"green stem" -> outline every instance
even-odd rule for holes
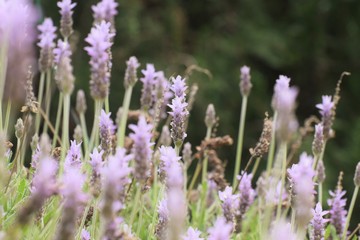
[[[349,211],[347,216],[346,223],[345,227],[343,231],[342,240],[345,240],[346,238],[346,236],[349,225],[351,218],[351,217],[355,204],[359,189],[359,186],[356,186],[352,196],[351,205],[350,203]]]
[[[57,112],[55,126],[55,131],[52,146],[52,148],[55,148],[56,144],[56,139],[57,139],[60,126],[60,122],[62,114],[63,100],[63,94],[61,91],[59,97],[59,102]]]
[[[83,143],[85,152],[86,153],[90,151],[89,148],[89,139],[87,131],[87,127],[85,119],[84,113],[81,113],[80,116],[80,122],[82,130],[83,135],[84,145]]]
[[[95,145],[98,138],[99,121],[100,111],[101,113],[102,101],[100,100],[95,100],[95,101],[94,120],[93,125],[91,136],[90,138],[89,149],[90,150],[94,148],[94,144]],[[87,157],[86,158],[87,160]]]
[[[38,92],[38,99],[39,107],[43,106],[42,105],[43,95],[44,90],[45,72],[41,72],[40,79],[39,87]],[[38,134],[39,132],[39,128],[40,126],[41,116],[39,112],[36,116],[35,123],[35,133]]]
[[[6,132],[8,129],[8,128],[10,117],[11,110],[12,104],[11,100],[8,100],[7,105],[5,120],[4,128]]]
[[[17,138],[17,147],[15,157],[16,155],[15,159],[16,161],[17,171],[18,173],[21,169],[21,152],[22,146],[21,142],[19,138]]]
[[[322,207],[322,200],[323,192],[323,188],[322,183],[319,183],[318,186],[318,201],[321,205]]]
[[[242,103],[240,117],[239,129],[238,136],[238,140],[236,156],[235,167],[233,179],[233,187],[234,189],[237,183],[237,177],[240,172],[241,163],[241,159],[243,144],[243,139],[245,122],[247,103],[247,97],[245,94],[242,99]]]
[[[252,170],[252,175],[254,176],[256,173],[261,159],[262,158],[258,157],[255,162],[254,166]]]
[[[142,225],[143,215],[143,201],[138,202],[140,203],[139,210],[139,219],[137,229],[137,236],[139,236]]]
[[[279,113],[275,112],[273,117],[272,128],[271,140],[269,150],[267,162],[267,166],[266,171],[268,176],[270,175],[270,171],[272,167],[274,156],[276,142],[275,139],[276,123],[278,114]]]
[[[46,116],[50,116],[49,112],[50,112],[51,94],[51,69],[49,69],[46,74],[46,92],[45,99],[46,103],[45,110]],[[48,124],[45,122],[44,124],[43,133],[47,133],[48,128]]]
[[[106,113],[109,113],[109,97],[108,95],[105,99],[105,109]]]
[[[133,87],[134,86],[129,86],[126,90],[125,92],[122,109],[120,122],[118,128],[117,136],[118,142],[118,146],[120,147],[124,147],[125,137],[125,132],[127,120],[128,113],[130,104]]]
[[[60,172],[61,174],[63,170],[63,166],[66,152],[68,148],[69,136],[68,137],[69,131],[69,122],[70,102],[70,94],[68,93],[64,93],[63,119],[62,132],[62,138],[61,157],[61,165]]]
[[[7,70],[8,58],[7,60],[8,44],[8,37],[6,33],[2,37],[2,44],[0,44],[0,102],[4,101],[3,100],[3,95],[4,91],[6,74]],[[1,114],[0,119],[2,122],[2,116]],[[1,126],[2,128],[2,125]]]
[[[276,220],[278,221],[280,219],[281,213],[282,201],[283,189],[285,185],[286,170],[287,152],[287,144],[286,142],[282,142],[280,146],[280,151],[282,155],[282,159],[281,178],[281,185],[279,197],[279,202],[277,208]]]
[[[132,225],[134,222],[136,213],[137,213],[138,208],[137,206],[141,196],[141,186],[139,185],[138,184],[135,197],[134,202],[134,203],[131,214],[130,223],[129,221],[129,226],[133,226]]]

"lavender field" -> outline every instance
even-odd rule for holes
[[[260,97],[264,90],[257,81],[251,65],[238,65],[235,70],[238,76],[237,85],[213,78],[212,70],[198,64],[190,64],[182,69],[172,67],[174,59],[169,59],[167,69],[161,69],[152,62],[127,52],[113,51],[121,31],[116,25],[119,12],[128,10],[115,0],[98,0],[87,13],[73,0],[50,1],[45,3],[56,9],[59,22],[47,16],[46,8],[41,10],[32,0],[0,0],[0,239],[111,240],[153,239],[164,240],[231,240],[258,239],[282,240],[360,239],[359,211],[360,163],[357,157],[356,169],[334,169],[328,174],[327,166],[332,164],[326,157],[337,135],[336,122],[347,117],[336,113],[342,103],[343,94],[342,87],[352,77],[350,72],[344,71],[333,76],[333,85],[321,93],[321,101],[311,108],[317,115],[309,115],[303,122],[298,119],[296,112],[301,94],[308,91],[296,86],[291,78],[284,73],[271,80],[272,98],[267,102],[263,98],[251,99],[253,93]],[[215,89],[227,84],[236,89],[241,109],[232,109],[228,101],[213,93],[206,99],[193,74],[200,74],[207,77]],[[262,125],[258,135],[249,137],[249,126],[255,126],[249,119],[249,111],[254,116],[251,101],[260,101],[268,110],[255,116]],[[225,109],[236,122],[236,134],[223,134],[218,129]],[[82,12],[84,22],[91,22],[91,28],[84,37],[76,30],[73,17],[76,11]],[[196,101],[206,102],[206,108],[196,108]],[[200,114],[202,118],[201,126],[192,125]],[[248,149],[247,139],[254,139],[258,140]],[[126,62],[117,62],[119,55],[127,58]],[[343,183],[344,178],[352,178],[351,185]],[[201,136],[201,141],[189,136]],[[125,73],[121,77],[117,74],[119,70]],[[233,148],[235,155],[228,154]],[[87,58],[79,57],[82,52]]]

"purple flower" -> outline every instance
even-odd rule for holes
[[[185,78],[183,78],[179,75],[175,78],[171,77],[172,86],[170,88],[176,97],[182,98],[184,99],[186,95],[185,91],[186,91],[188,87],[186,85]]]
[[[296,211],[296,217],[297,223],[300,227],[304,227],[308,224],[312,217],[311,209],[313,208],[314,204],[314,186],[313,177],[315,176],[315,172],[312,167],[313,158],[305,153],[301,153],[299,164],[293,164],[291,168],[287,171],[289,175],[293,200],[292,203],[293,210]]]
[[[112,141],[112,137],[114,136],[116,127],[114,124],[114,123],[110,117],[111,113],[109,113],[107,114],[102,108],[99,118],[100,137],[101,141],[101,146],[104,151],[106,157],[110,153],[111,149]]]
[[[347,212],[345,209],[346,203],[346,198],[343,198],[346,193],[347,192],[340,190],[342,189],[338,187],[335,191],[336,192],[330,191],[329,192],[329,193],[332,198],[327,201],[328,205],[331,207],[330,212],[330,220],[331,224],[335,227],[336,231],[336,233],[340,236],[343,232],[346,220]]]
[[[148,110],[152,107],[154,96],[153,97],[155,86],[156,80],[158,73],[159,72],[156,72],[153,64],[147,64],[145,70],[141,70],[142,74],[143,72],[144,77],[139,80],[143,83],[141,99],[141,105],[142,109],[147,110]]]
[[[170,84],[165,76],[163,71],[159,71],[155,80],[155,83],[153,97],[153,106],[150,112],[151,115],[155,117],[159,117],[163,119],[167,117],[166,109],[170,100],[173,96],[173,95],[170,90]],[[156,105],[160,103],[161,103],[160,106]]]
[[[172,104],[167,105],[172,109],[172,111],[168,113],[172,116],[172,120],[170,124],[172,128],[171,129],[171,136],[175,144],[179,144],[183,142],[187,135],[185,131],[185,123],[189,113],[186,107],[187,107],[188,104],[186,103],[184,99],[176,96],[172,101]]]
[[[227,222],[234,224],[235,220],[234,218],[238,207],[239,205],[239,195],[237,194],[232,194],[233,189],[231,188],[233,187],[226,186],[225,190],[221,192],[220,190],[219,193],[219,199],[220,199],[222,203],[222,207],[224,216],[225,217]]]
[[[241,181],[239,185],[239,201],[240,199],[239,205],[240,213],[242,216],[242,218],[247,211],[254,201],[256,193],[254,189],[252,188],[251,183],[253,175],[252,174],[248,174],[243,172]],[[242,176],[238,176],[239,181],[240,179],[240,177]]]
[[[230,240],[233,228],[232,224],[227,223],[224,217],[218,217],[215,222],[213,227],[209,228],[208,231],[209,235],[208,240]]]
[[[198,229],[195,229],[191,227],[189,227],[186,233],[182,238],[184,240],[203,240],[205,239],[200,237],[201,233]]]
[[[86,177],[86,176],[82,174],[78,168],[74,167],[69,167],[62,177],[63,188],[61,192],[62,193],[64,204],[63,202],[62,216],[56,236],[56,240],[70,239],[74,238],[76,231],[75,227],[77,219],[81,214],[82,210],[88,199],[87,195],[82,191],[83,187]]]
[[[126,187],[131,181],[129,175],[133,170],[128,166],[129,161],[132,159],[132,155],[126,155],[126,151],[122,148],[118,148],[115,155],[110,155],[107,162],[107,165],[104,166],[102,172],[102,180],[103,200],[101,205],[102,210],[102,214],[105,219],[111,219],[115,218],[116,213],[122,209],[125,202],[126,191]]]
[[[91,240],[91,238],[90,234],[86,229],[82,229],[81,234],[81,240]]]
[[[73,12],[72,10],[76,5],[76,3],[72,3],[71,0],[62,0],[62,1],[57,3],[57,5],[60,9],[61,18],[60,25],[60,31],[62,35],[65,39],[69,37],[72,33],[73,31],[72,24],[73,26],[73,21],[72,16]]]
[[[56,29],[57,28],[53,25],[53,21],[49,18],[45,18],[44,22],[40,25],[39,24],[38,29],[40,32],[39,36],[40,42],[39,40],[38,46],[41,48],[40,53],[40,57],[39,62],[40,70],[43,72],[51,68],[52,67],[53,59],[53,54],[52,50],[55,46],[54,41],[56,37],[55,33]]]
[[[334,102],[331,101],[331,96],[322,96],[322,102],[321,104],[317,104],[316,106],[320,111],[320,113],[322,117],[323,131],[325,139],[329,138],[330,134],[331,136],[332,118],[332,109],[334,106]]]
[[[71,143],[70,147],[65,158],[64,168],[65,170],[66,171],[74,167],[78,169],[81,169],[82,165],[81,158],[81,143],[77,144],[75,140],[74,139]]]
[[[165,180],[166,177],[170,170],[171,165],[174,164],[178,164],[178,162],[181,158],[182,157],[178,157],[176,153],[174,148],[170,147],[161,146],[159,150],[160,151],[160,155],[159,174],[161,179]]]
[[[133,56],[132,57],[131,56],[127,62],[126,61],[127,66],[125,74],[124,83],[124,85],[126,89],[130,86],[134,86],[137,81],[138,81],[137,76],[137,70],[140,66],[140,63],[139,63],[137,58]]]
[[[92,6],[93,13],[95,21],[98,22],[104,21],[112,23],[115,15],[118,13],[116,9],[116,8],[118,5],[118,3],[113,0],[102,0],[96,5]]]
[[[92,167],[92,168],[94,175],[99,176],[100,176],[101,170],[103,166],[104,163],[102,159],[103,151],[102,149],[100,152],[96,149],[98,148],[94,148],[93,152],[90,155],[90,164]]]
[[[325,224],[329,221],[328,219],[324,219],[323,216],[329,213],[329,211],[323,211],[320,203],[317,203],[315,209],[312,209],[313,217],[312,221],[311,219],[311,224],[312,228],[310,234],[310,240],[323,240],[324,238],[325,228]]]
[[[323,126],[320,122],[319,124],[315,125],[315,130],[314,139],[312,145],[312,149],[313,153],[315,156],[319,156],[321,153],[323,149],[324,143]]]
[[[251,81],[250,69],[248,66],[244,65],[244,66],[240,68],[240,80],[241,78],[240,85],[240,90],[242,95],[244,96],[248,96],[250,93],[252,86],[250,79]]]
[[[158,205],[158,222],[156,226],[155,233],[157,239],[167,239],[167,229],[169,218],[169,213],[167,205],[167,199],[165,198],[161,200]]]
[[[132,149],[132,152],[134,156],[135,164],[135,170],[134,174],[135,178],[139,181],[144,181],[148,178],[149,174],[152,151],[151,147],[153,144],[151,141],[152,135],[151,131],[152,129],[152,125],[147,123],[144,116],[140,116],[139,120],[137,125],[132,124],[128,127],[134,132],[130,134],[130,137],[134,142]]]
[[[110,71],[109,71],[111,63],[110,62],[109,50],[112,45],[111,38],[115,35],[110,32],[110,24],[103,21],[99,24],[96,24],[92,29],[85,41],[91,45],[85,48],[90,57],[91,73],[90,88],[92,97],[96,99],[103,99],[107,96],[109,92],[110,80]]]
[[[58,47],[53,50],[54,56],[54,61],[56,64],[55,80],[60,91],[67,93],[71,93],[73,91],[75,78],[74,79],[73,72],[73,68],[71,64],[71,52],[69,43],[61,40],[59,40],[57,46]]]
[[[275,222],[270,232],[270,240],[278,240],[282,239],[291,240],[297,240],[297,236],[296,235],[291,229],[291,224],[286,222],[282,220],[282,221]]]
[[[7,67],[1,70],[5,77],[6,81],[4,91],[4,85],[0,90],[0,94],[4,94],[6,99],[10,98],[14,102],[19,102],[24,100],[25,96],[25,89],[18,86],[24,86],[29,65],[35,65],[35,48],[34,48],[37,35],[36,30],[36,25],[39,15],[37,10],[32,1],[22,0],[9,0],[0,2],[0,45],[6,47],[6,49],[2,47],[3,53],[7,62],[2,64],[1,68]]]

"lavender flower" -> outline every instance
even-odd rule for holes
[[[60,25],[60,31],[63,37],[66,39],[72,34],[73,30],[72,26],[73,24],[72,13],[73,15],[73,9],[76,5],[76,3],[72,3],[71,0],[62,0],[62,1],[57,3],[57,5],[60,9],[61,18]]]
[[[84,182],[85,182],[86,176],[82,174],[78,168],[74,167],[69,167],[62,177],[63,186],[62,193],[64,204],[63,202],[62,216],[58,230],[55,239],[58,240],[62,240],[73,239],[75,235],[76,231],[75,226],[76,226],[76,222],[81,213],[84,206],[87,200],[87,196],[82,190]]]
[[[64,169],[66,171],[74,167],[80,170],[82,166],[81,157],[81,143],[77,144],[75,140],[74,139],[71,143],[70,147],[65,158]]]
[[[114,20],[114,16],[118,13],[116,9],[116,8],[118,5],[118,3],[113,0],[101,0],[97,5],[93,6],[92,7],[94,18],[97,23],[104,21],[109,22],[113,24]]]
[[[57,188],[56,177],[57,169],[58,167],[54,159],[46,157],[40,161],[34,177],[32,181],[32,185],[30,198],[28,200],[25,205],[20,211],[18,218],[19,223],[23,225],[27,223],[30,219],[32,213],[39,211],[42,207],[47,199],[57,192]]]
[[[103,167],[104,163],[102,158],[104,151],[102,150],[99,152],[95,147],[93,151],[90,155],[90,160],[91,158],[90,164],[92,168],[91,184],[92,192],[94,196],[98,196],[100,193],[101,184],[100,179],[101,172]]]
[[[151,110],[150,108],[150,113],[154,118],[159,119],[163,119],[167,117],[166,109],[169,102],[173,95],[170,91],[170,84],[166,78],[163,71],[159,71],[156,76],[155,81],[153,96],[153,105]]]
[[[86,229],[82,229],[81,234],[81,240],[91,240],[91,238],[90,234]]]
[[[144,77],[139,80],[143,83],[143,85],[141,97],[141,108],[144,110],[148,110],[151,108],[153,101],[153,94],[155,86],[156,80],[156,79],[158,72],[156,72],[153,64],[147,64],[145,70],[141,70],[142,74],[143,72]]]
[[[238,180],[242,179],[239,185],[239,195],[238,210],[235,215],[237,223],[236,226],[236,230],[238,233],[241,229],[241,224],[244,218],[247,211],[254,201],[254,200],[256,193],[254,189],[252,188],[251,183],[253,175],[242,172],[242,176],[238,176]]]
[[[324,238],[325,228],[325,224],[329,221],[328,219],[324,219],[323,216],[329,213],[329,211],[323,211],[320,203],[317,203],[315,209],[312,209],[313,217],[312,221],[311,219],[311,224],[312,228],[310,234],[310,240],[323,240]]]
[[[226,186],[225,190],[221,192],[220,190],[219,193],[219,198],[222,202],[222,207],[224,216],[227,222],[230,223],[234,224],[235,222],[235,216],[237,212],[237,209],[239,205],[239,196],[237,193],[236,195],[232,194],[233,189],[231,188],[233,187]]]
[[[124,206],[126,193],[126,187],[131,181],[128,175],[133,171],[128,165],[129,161],[132,159],[133,155],[126,155],[126,150],[122,148],[118,148],[115,155],[109,156],[108,160],[107,165],[105,165],[101,173],[103,178],[102,181],[103,199],[101,205],[101,211],[103,216],[106,221],[109,221],[105,225],[109,225],[116,217],[116,213],[121,210]]]
[[[153,144],[151,141],[152,136],[151,132],[152,128],[152,124],[147,124],[144,116],[140,116],[139,120],[137,125],[132,124],[128,127],[134,132],[130,134],[130,137],[134,142],[132,149],[132,152],[134,156],[135,164],[135,170],[134,175],[137,180],[142,182],[146,180],[149,175],[151,157],[152,153],[151,147]]]
[[[287,141],[293,132],[295,132],[298,126],[295,115],[295,101],[298,93],[297,89],[293,87],[289,87],[290,78],[280,75],[279,79],[276,82],[274,89],[274,97],[273,95],[272,105],[274,109],[278,114],[278,116],[276,124],[276,128],[278,136],[281,141]]]
[[[327,201],[328,205],[331,207],[330,212],[330,220],[331,224],[335,227],[336,231],[336,232],[340,237],[343,232],[345,225],[346,221],[347,211],[345,210],[346,202],[346,198],[343,198],[346,192],[344,191],[339,187],[334,191],[336,192],[330,191],[329,193],[332,198]]]
[[[201,233],[198,229],[195,229],[191,227],[189,227],[186,233],[187,234],[182,237],[183,240],[203,240],[205,239],[200,237]]]
[[[216,114],[215,109],[213,104],[209,104],[206,111],[205,122],[205,123],[208,128],[212,128],[215,125],[216,121]]]
[[[230,240],[231,234],[232,234],[232,230],[233,228],[231,224],[227,223],[224,217],[218,217],[215,222],[213,227],[209,228],[208,231],[209,235],[208,240]]]
[[[277,240],[281,239],[292,240],[297,240],[297,238],[296,234],[292,232],[291,228],[291,224],[286,222],[282,220],[277,222],[273,225],[271,230],[270,233],[270,240]]]
[[[316,106],[320,111],[320,113],[322,117],[322,121],[324,138],[327,139],[331,136],[332,118],[332,108],[334,107],[334,103],[331,99],[331,96],[322,96],[322,102],[321,104],[317,104]]]
[[[124,83],[125,89],[126,89],[130,86],[134,86],[137,81],[138,81],[137,74],[137,70],[140,66],[140,64],[137,59],[136,57],[132,56],[132,58],[131,56],[127,62],[126,61],[127,66],[125,74]]]
[[[156,237],[160,240],[164,240],[167,239],[167,228],[169,220],[169,212],[167,206],[167,199],[165,198],[161,200],[158,205],[158,222],[156,226],[155,233]]]
[[[71,94],[74,88],[74,83],[75,79],[73,75],[73,68],[71,64],[71,52],[69,43],[61,40],[59,40],[57,46],[58,47],[54,49],[54,62],[56,63],[56,67],[55,78],[59,90],[65,93]]]
[[[315,130],[314,139],[312,145],[312,149],[314,156],[320,156],[321,153],[323,149],[324,145],[324,144],[323,125],[320,123],[316,125],[315,126]]]
[[[25,97],[25,93],[24,88],[18,86],[24,86],[27,74],[28,66],[35,64],[35,48],[34,48],[37,35],[36,32],[36,25],[39,15],[37,10],[33,2],[25,0],[0,1],[0,44],[3,55],[7,61],[6,63],[2,62],[0,71],[4,74],[6,82],[1,86],[0,93],[1,98],[5,93],[5,98],[10,99],[14,102],[23,101]]]
[[[101,147],[104,151],[105,157],[110,154],[110,153],[112,146],[112,139],[115,133],[116,126],[114,124],[111,118],[110,117],[111,113],[106,113],[102,108],[99,118],[100,137],[101,141]]]
[[[159,148],[160,156],[159,172],[160,178],[161,180],[165,180],[172,164],[178,164],[178,162],[181,158],[182,157],[178,157],[176,153],[174,148],[170,147],[162,146]]]
[[[185,124],[187,117],[189,113],[187,109],[186,108],[188,104],[184,102],[184,98],[176,97],[172,100],[172,104],[167,105],[172,109],[172,111],[168,113],[172,116],[172,120],[170,124],[172,128],[171,129],[171,136],[175,145],[179,145],[183,142],[187,135],[185,131]]]
[[[312,217],[311,210],[314,205],[314,183],[312,179],[315,175],[315,172],[312,167],[313,159],[311,156],[306,155],[306,153],[301,153],[299,164],[293,164],[291,168],[287,170],[289,175],[291,185],[292,197],[293,197],[292,206],[296,213],[296,217],[297,223],[300,228],[304,228],[308,224]]]
[[[240,90],[242,95],[244,96],[248,96],[250,93],[252,86],[251,80],[250,69],[248,66],[244,65],[244,66],[240,68],[240,80],[241,78],[240,85]]]
[[[172,86],[170,88],[175,95],[175,97],[177,97],[185,99],[186,94],[185,91],[186,91],[188,87],[186,85],[186,79],[181,77],[179,74],[176,78],[171,77]]]
[[[316,171],[317,171],[317,179],[319,184],[323,183],[326,177],[325,168],[323,161],[322,160],[318,162],[320,163],[318,163]]]
[[[91,96],[95,99],[103,99],[108,96],[110,83],[110,74],[109,70],[110,62],[109,50],[113,43],[109,40],[115,35],[110,32],[110,23],[102,22],[97,24],[92,28],[90,33],[85,41],[91,45],[85,48],[90,57],[91,73],[90,88],[91,92]]]
[[[39,65],[41,73],[42,72],[44,72],[50,69],[51,69],[53,62],[53,51],[54,45],[55,47],[54,41],[56,37],[55,33],[57,28],[53,25],[53,21],[49,18],[45,18],[44,22],[40,25],[38,27],[38,31],[39,29],[40,33],[39,37],[40,41],[37,45],[41,48],[40,53]]]

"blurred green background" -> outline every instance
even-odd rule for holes
[[[194,72],[187,82],[199,84],[196,103],[191,114],[188,135],[188,139],[195,147],[207,133],[203,121],[207,103],[213,103],[220,118],[220,124],[217,131],[219,135],[229,134],[236,140],[241,102],[239,87],[239,67],[245,64],[251,67],[253,87],[249,100],[244,142],[244,150],[254,146],[261,132],[264,111],[271,113],[271,98],[274,83],[279,74],[287,75],[300,90],[298,101],[297,115],[300,123],[310,115],[319,115],[314,104],[321,102],[321,95],[332,95],[340,74],[344,71],[351,71],[351,77],[346,77],[342,86],[341,99],[337,111],[337,117],[334,127],[337,137],[328,142],[325,157],[327,179],[325,189],[331,189],[335,187],[339,171],[345,171],[344,183],[348,199],[353,190],[353,176],[355,167],[360,158],[360,59],[360,0],[308,0],[296,1],[272,0],[241,0],[237,1],[223,0],[125,0],[119,1],[118,14],[116,18],[116,36],[113,48],[113,67],[110,98],[111,110],[114,114],[122,103],[124,91],[123,80],[126,60],[134,54],[139,60],[142,68],[148,63],[154,63],[157,70],[164,70],[167,76],[178,74],[183,75],[187,67],[194,64],[211,72],[212,78],[200,72]],[[75,9],[74,20],[75,36],[78,40],[73,58],[74,69],[76,77],[76,89],[82,88],[88,92],[89,71],[88,58],[83,49],[85,45],[84,40],[90,30],[93,21],[91,7],[96,1],[79,1]],[[59,26],[59,15],[55,0],[38,1],[44,16],[52,17]],[[224,150],[221,155],[222,160],[227,161],[228,179],[232,179],[235,151],[235,145]],[[138,108],[140,104],[138,98],[142,86],[139,82],[136,87],[131,108]],[[304,142],[309,154],[312,136]],[[243,164],[249,157],[248,151],[243,152]],[[91,107],[87,114],[92,119]],[[360,207],[355,210],[360,213]]]

